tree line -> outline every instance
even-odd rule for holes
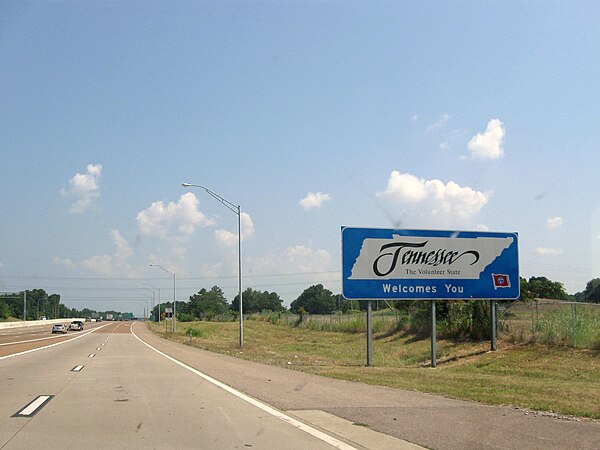
[[[131,318],[134,314],[111,311],[97,311],[86,308],[80,310],[68,307],[61,303],[59,294],[48,294],[42,289],[35,289],[9,294],[0,294],[0,321],[10,317],[23,319],[24,298],[27,293],[27,320],[35,320],[41,317],[54,318],[87,317],[105,316],[109,314]],[[221,288],[216,285],[209,289],[202,288],[198,293],[191,296],[187,302],[177,301],[176,307],[178,319],[183,321],[207,319],[226,314],[236,315],[239,310],[239,294],[229,304]],[[520,278],[521,300],[530,301],[539,298],[543,298],[592,303],[600,303],[600,278],[596,278],[588,282],[584,291],[571,295],[567,293],[562,283],[553,281],[545,277]],[[289,311],[293,313],[324,314],[353,310],[366,309],[366,302],[343,300],[340,294],[336,294],[317,283],[305,289],[290,305]],[[266,311],[282,312],[287,310],[283,305],[283,301],[276,292],[262,291],[247,288],[243,293],[243,311],[248,314]],[[374,302],[373,309],[388,308],[387,302]],[[406,302],[388,302],[398,309],[406,308]],[[157,321],[159,310],[158,304],[152,311],[152,317]],[[163,302],[160,307],[160,313],[164,312],[164,307],[173,307],[172,303]]]
[[[5,320],[10,318],[19,319],[23,319],[24,313],[24,309],[26,309],[26,320],[38,320],[44,317],[48,319],[62,318],[105,317],[110,313],[115,317],[133,318],[133,313],[123,313],[115,311],[98,311],[87,308],[79,310],[75,308],[68,308],[65,304],[61,303],[61,298],[59,294],[49,294],[43,289],[34,289],[12,293],[6,293],[0,294],[0,320]]]

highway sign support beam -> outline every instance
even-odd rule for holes
[[[372,302],[370,299],[367,303],[367,365],[369,368],[372,364]]]
[[[437,366],[436,349],[436,300],[431,300],[431,324],[432,328],[431,333],[431,367],[434,368]]]

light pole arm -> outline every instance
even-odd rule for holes
[[[197,187],[202,189],[229,209],[236,214],[240,215],[240,206],[233,203],[218,194],[207,188],[203,186],[189,183],[182,183],[182,187]]]

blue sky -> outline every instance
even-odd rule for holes
[[[200,189],[182,189],[182,181],[204,185],[243,208],[244,287],[277,291],[288,305],[308,286],[320,282],[336,293],[340,291],[340,226],[458,229],[519,232],[521,276],[544,276],[563,283],[570,294],[583,290],[587,281],[600,275],[599,147],[600,7],[596,2],[382,2],[3,1],[0,5],[0,182],[3,208],[0,223],[0,292],[39,288],[60,294],[68,306],[141,312],[150,295],[144,282],[160,288],[163,297],[172,298],[170,278],[149,263],[157,263],[177,274],[177,298],[183,300],[203,287],[221,286],[231,302],[237,290],[237,217]]]

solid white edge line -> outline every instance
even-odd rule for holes
[[[233,395],[241,399],[283,421],[341,450],[358,450],[358,449],[302,422],[287,415],[271,406],[257,400],[193,368],[162,352],[144,341],[133,332],[133,326],[135,323],[130,326],[131,334],[142,343],[157,353],[198,376],[223,389]]]
[[[102,328],[106,325],[100,327],[92,329],[84,334],[81,334],[73,338],[63,341],[45,346],[36,348],[13,354],[0,357],[0,360],[6,359],[25,354],[37,351],[60,345],[77,340],[78,339],[86,336]]]
[[[51,398],[51,396],[47,395],[41,395],[17,414],[19,416],[30,416],[35,413],[37,409],[41,407],[45,402]]]

